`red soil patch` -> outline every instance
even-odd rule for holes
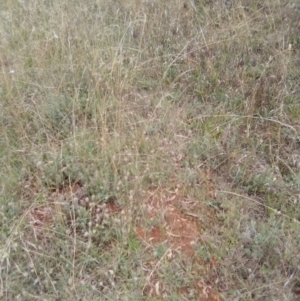
[[[195,257],[195,250],[193,246],[201,240],[202,227],[207,227],[207,224],[212,224],[211,218],[215,218],[215,214],[212,209],[206,208],[202,209],[208,219],[203,226],[198,218],[192,214],[186,214],[182,206],[186,199],[177,193],[171,194],[158,189],[149,193],[151,195],[143,202],[146,213],[145,213],[148,223],[154,225],[147,227],[138,225],[135,230],[138,237],[149,246],[154,246],[161,243],[165,243],[169,247],[168,254],[165,254],[168,259],[172,260],[175,254],[181,253],[198,261]],[[199,301],[222,301],[221,296],[209,286],[201,285],[197,281],[194,286],[199,296]],[[150,279],[144,288],[144,294],[152,296],[157,292],[162,290],[163,285],[159,283],[154,275],[150,275]],[[217,262],[212,263],[213,266],[217,265]]]
[[[176,247],[176,249],[188,255],[194,255],[194,250],[193,246],[199,238],[200,226],[197,222],[195,218],[192,218],[185,215],[178,209],[175,207],[170,205],[167,211],[165,216],[167,235],[169,241],[172,245]]]
[[[186,215],[179,209],[178,205],[183,199],[179,196],[175,195],[175,194],[168,198],[162,195],[156,196],[152,194],[145,202],[146,210],[146,215],[150,222],[156,220],[154,219],[162,220],[161,225],[157,226],[155,225],[148,229],[138,226],[136,229],[136,233],[141,239],[149,244],[155,244],[165,242],[173,249],[181,252],[190,256],[194,255],[194,250],[193,246],[200,238],[201,227],[196,218]]]
[[[164,241],[164,236],[162,230],[158,227],[156,227],[148,231],[146,231],[142,228],[141,227],[137,227],[136,230],[136,232],[139,238],[148,243],[153,243],[155,244],[160,243]]]
[[[186,216],[182,213],[175,207],[170,204],[165,210],[165,223],[163,228],[158,226],[153,227],[149,230],[144,229],[141,227],[136,227],[136,233],[141,239],[149,244],[155,244],[164,242],[164,241],[168,243],[171,247],[177,251],[180,251],[188,255],[193,255],[194,253],[193,245],[199,237],[199,228],[196,221]]]

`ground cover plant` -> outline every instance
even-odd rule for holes
[[[246,0],[218,1],[190,0],[154,1],[142,0],[30,1],[3,0],[0,4],[0,173],[0,300],[7,300],[239,300],[300,300],[300,123],[300,40],[299,5],[297,1],[274,0],[250,1]]]

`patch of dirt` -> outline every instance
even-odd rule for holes
[[[193,246],[199,238],[199,233],[201,230],[195,219],[183,214],[179,209],[170,204],[164,206],[163,211],[159,211],[160,207],[156,207],[157,211],[157,215],[163,212],[164,216],[164,226],[154,226],[150,229],[145,229],[139,226],[136,229],[136,233],[138,237],[148,244],[156,244],[166,242],[172,249],[176,251],[185,253],[186,255],[193,256],[195,251]],[[151,215],[153,215],[153,208],[151,207]]]
[[[174,206],[170,205],[166,213],[165,218],[166,223],[167,227],[167,232],[166,233],[170,244],[176,247],[176,249],[186,254],[191,256],[194,254],[194,250],[193,246],[199,239],[200,224],[198,226],[197,220],[186,215],[181,212]]]
[[[149,197],[143,201],[143,207],[145,210],[146,217],[149,223],[153,223],[153,225],[149,227],[138,225],[136,228],[136,233],[139,238],[148,244],[152,245],[159,243],[166,242],[173,250],[184,253],[185,255],[192,256],[195,254],[195,250],[193,246],[201,240],[201,235],[203,228],[203,226],[196,214],[188,213],[184,211],[186,200],[177,191],[173,193],[158,190],[154,191],[151,191]],[[212,209],[208,208],[203,208],[202,213],[210,219],[215,217]],[[209,222],[205,222],[205,229],[206,227]]]
[[[153,229],[147,231],[143,229],[144,228],[138,226],[136,229],[136,233],[140,239],[141,239],[149,244],[155,243],[153,244],[161,243],[164,241],[165,237],[164,237],[162,229],[158,227],[154,227]]]
[[[159,244],[165,243],[169,248],[164,256],[169,260],[176,260],[176,254],[183,254],[198,262],[201,260],[195,256],[196,251],[194,246],[202,241],[201,234],[206,227],[214,222],[210,219],[216,219],[215,212],[208,207],[203,206],[202,214],[209,219],[202,224],[201,219],[195,214],[186,212],[183,208],[190,207],[193,213],[193,206],[185,205],[186,199],[177,192],[172,193],[158,189],[150,190],[150,195],[147,199],[143,201],[143,207],[145,211],[145,216],[150,226],[142,225],[138,225],[135,230],[137,236],[148,246],[154,247]],[[201,284],[199,281],[194,283],[194,288],[199,297],[199,301],[223,301],[221,297],[212,287]],[[163,290],[163,284],[158,281],[155,276],[151,273],[144,288],[144,293],[149,296],[161,295]],[[154,271],[159,262],[152,262],[152,271]],[[217,265],[217,261],[209,264]],[[200,263],[204,265],[201,261]]]

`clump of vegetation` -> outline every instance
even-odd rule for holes
[[[4,0],[0,10],[1,51],[0,56],[0,170],[1,174],[0,221],[0,295],[3,300],[70,300],[209,300],[213,298],[221,300],[298,300],[300,288],[299,226],[300,164],[299,141],[300,41],[299,8],[296,2],[235,0],[229,1],[128,1],[28,1]]]

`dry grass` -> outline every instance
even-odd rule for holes
[[[2,1],[0,24],[0,168],[1,176],[0,215],[0,295],[3,300],[255,300],[298,300],[300,288],[299,258],[300,216],[299,87],[299,8],[296,2],[266,0],[262,1],[235,0],[229,1],[146,1],[139,0],[116,1],[19,1]]]

